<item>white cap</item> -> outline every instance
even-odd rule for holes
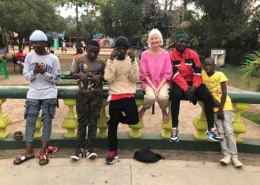
[[[29,39],[31,41],[47,41],[47,38],[45,33],[40,30],[35,30],[31,35]]]

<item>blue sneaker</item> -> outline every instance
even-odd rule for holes
[[[211,131],[208,131],[208,129],[205,133],[205,134],[208,138],[209,140],[214,141],[218,141],[216,142],[223,141],[223,138],[219,136],[216,134],[216,130],[215,129],[211,129]]]
[[[106,163],[109,164],[113,164],[115,161],[116,158],[117,160],[118,156],[116,151],[110,151],[108,154],[106,159],[105,160]]]
[[[170,142],[178,142],[179,140],[179,132],[177,128],[172,128],[171,133]]]

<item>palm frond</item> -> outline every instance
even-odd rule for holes
[[[244,73],[242,77],[242,79],[250,88],[250,80],[253,74],[255,74],[257,69],[260,68],[260,51],[254,51],[253,53],[245,55],[246,60],[247,61],[242,64],[245,64],[244,71]]]

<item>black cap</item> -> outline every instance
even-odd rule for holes
[[[123,36],[120,36],[116,38],[115,47],[122,46],[127,46],[125,47],[129,48],[128,39],[127,38]]]

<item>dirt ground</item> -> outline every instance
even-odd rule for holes
[[[158,153],[159,153],[167,159],[176,160],[180,160],[210,162],[218,162],[222,155],[220,152],[200,152],[168,150],[153,150]],[[20,130],[24,133],[24,121],[23,117],[24,105],[24,100],[8,99],[3,105],[3,112],[9,115],[12,119],[12,124],[6,128],[13,134],[15,131]],[[194,132],[195,130],[191,123],[194,117],[199,114],[201,110],[199,106],[194,106],[187,102],[181,102],[181,110],[186,110],[180,112],[180,133],[190,134]],[[155,108],[155,114],[151,114],[149,109],[144,116],[144,123],[150,123],[145,125],[141,132],[160,132],[161,129],[159,121],[161,117],[161,113],[157,105]],[[0,75],[0,85],[27,84],[29,83],[27,82],[19,71],[14,72],[13,63],[9,62],[7,68],[11,74],[9,80],[4,80],[2,75]],[[53,121],[53,133],[63,133],[66,131],[60,127],[64,118],[67,114],[67,107],[64,105],[62,100],[59,100],[60,106],[56,111],[56,115]],[[69,71],[74,52],[76,51],[70,50],[65,54],[61,54],[60,51],[55,52],[60,60],[62,70]],[[244,134],[241,134],[241,137],[260,138],[260,126],[245,119],[245,123],[248,131]],[[260,154],[252,154],[240,153],[239,158],[245,165],[260,166]],[[3,150],[1,152],[0,159],[8,158],[13,159],[17,155],[24,152],[24,150]],[[68,158],[74,151],[74,149],[65,149],[61,148],[56,154],[50,155],[50,158]],[[119,158],[132,158],[135,150],[119,150]],[[247,112],[260,112],[260,105],[251,105]],[[97,154],[101,157],[104,158],[107,153],[107,149],[96,149]],[[119,125],[119,132],[121,131],[130,130],[125,125]],[[13,110],[15,106],[15,112]]]

